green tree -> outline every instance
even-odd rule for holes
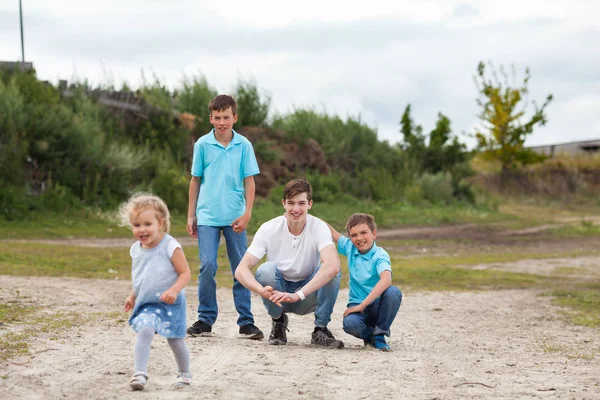
[[[269,95],[262,96],[258,90],[255,82],[251,81],[246,81],[240,80],[237,84],[233,96],[237,103],[239,118],[236,127],[241,128],[247,126],[265,126],[268,116],[271,99]]]
[[[480,61],[474,81],[479,92],[477,103],[482,109],[479,117],[483,125],[474,132],[479,148],[487,158],[500,161],[503,172],[521,165],[529,164],[544,159],[523,146],[526,139],[533,131],[536,126],[544,126],[547,122],[545,110],[553,97],[550,93],[540,108],[533,100],[535,111],[527,120],[526,112],[529,92],[528,86],[530,78],[529,68],[525,68],[525,75],[521,85],[517,86],[514,65],[512,69],[512,83],[509,83],[508,76],[502,66],[499,71],[503,78],[500,79],[496,70],[490,62],[491,77],[486,76],[486,65]]]
[[[217,96],[217,92],[214,88],[210,86],[206,78],[202,75],[189,78],[185,76],[182,81],[183,87],[178,95],[177,102],[177,109],[182,112],[188,112],[198,117],[198,124],[194,132],[199,136],[206,134],[213,128],[210,122],[208,106],[211,99]]]
[[[423,132],[422,126],[416,125],[411,116],[411,105],[409,104],[405,109],[400,122],[401,128],[400,130],[403,136],[403,143],[402,148],[407,154],[413,165],[422,173],[427,173],[436,174],[440,172],[449,172],[457,165],[467,161],[470,155],[464,144],[459,142],[458,137],[452,135],[450,120],[443,113],[438,113],[438,118],[435,128],[426,136]]]

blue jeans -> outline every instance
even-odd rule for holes
[[[334,277],[327,284],[320,289],[309,295],[304,300],[293,303],[285,303],[280,307],[267,299],[263,299],[263,303],[269,314],[273,319],[277,319],[284,313],[291,313],[299,315],[304,315],[315,312],[315,326],[320,327],[326,327],[330,321],[333,310],[337,297],[339,289],[341,277],[341,272]],[[312,279],[320,267],[306,280],[295,282],[285,280],[278,269],[276,263],[272,262],[267,262],[259,266],[256,275],[256,280],[264,286],[272,286],[274,290],[284,292],[293,293],[300,289],[308,282]]]
[[[390,336],[390,328],[395,318],[400,306],[402,299],[402,293],[396,286],[391,286],[383,292],[382,295],[371,304],[365,308],[364,313],[353,313],[343,318],[343,328],[346,333],[361,339],[368,340],[374,335],[378,335],[382,334]],[[348,307],[358,305],[358,303],[349,303]]]
[[[247,236],[246,231],[239,233],[234,232],[231,226],[218,227],[198,225],[198,237],[199,257],[201,262],[198,285],[198,297],[199,301],[198,312],[198,319],[211,326],[215,323],[218,313],[218,309],[216,297],[216,287],[217,257],[221,230],[225,238],[227,253],[231,268],[232,276],[234,276],[237,267],[247,249]],[[251,310],[251,292],[233,277],[233,296],[235,307],[239,315],[237,322],[238,326],[243,326],[255,323]]]

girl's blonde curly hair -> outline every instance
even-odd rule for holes
[[[156,217],[162,224],[164,232],[168,233],[170,228],[170,213],[166,204],[161,198],[151,193],[141,192],[136,192],[130,196],[127,202],[123,203],[119,208],[119,212],[120,226],[127,226],[131,227],[131,220],[142,212],[152,208],[156,213]]]

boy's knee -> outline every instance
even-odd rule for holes
[[[273,262],[266,262],[258,267],[255,277],[260,284],[264,286],[268,285],[273,286],[276,280],[277,274],[277,264]]]
[[[343,318],[343,322],[342,326],[344,331],[349,334],[355,336],[359,335],[360,333],[361,327],[361,323],[362,321],[358,317],[353,314],[349,314],[349,315]]]
[[[200,267],[200,273],[202,274],[207,272],[212,274],[216,274],[217,268],[217,264],[213,262],[210,262],[202,261]]]
[[[382,295],[388,302],[391,302],[400,306],[400,305],[402,301],[402,294],[399,288],[398,288],[394,286],[390,286]]]

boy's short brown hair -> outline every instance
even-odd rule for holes
[[[354,213],[348,220],[346,225],[346,229],[349,235],[350,233],[350,229],[358,225],[363,224],[367,225],[371,231],[376,231],[377,227],[374,217],[372,215],[364,213]]]
[[[224,111],[231,107],[233,115],[237,114],[237,105],[235,99],[231,96],[222,94],[213,98],[209,103],[208,108],[211,115],[213,111]]]
[[[284,188],[283,199],[284,201],[292,198],[302,193],[307,193],[307,200],[310,201],[312,200],[312,188],[309,182],[304,178],[298,178],[300,179],[295,179],[287,183]]]

